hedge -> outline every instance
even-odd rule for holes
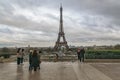
[[[10,58],[11,54],[7,53],[5,54],[0,54],[0,57],[9,58]]]
[[[112,50],[110,51],[86,51],[85,56],[86,59],[120,59],[120,51],[118,50]]]

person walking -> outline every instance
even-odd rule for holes
[[[17,53],[17,65],[19,65],[20,64],[21,54],[20,52],[21,48],[18,48]]]
[[[37,51],[38,50],[34,50],[32,56],[32,61],[31,62],[33,69],[34,67],[34,71],[36,71],[38,66],[39,61]]]

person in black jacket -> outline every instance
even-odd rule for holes
[[[29,70],[32,70],[32,58],[33,50],[30,50],[29,55]]]
[[[80,61],[80,62],[84,62],[84,56],[85,52],[84,48],[80,49],[80,47],[77,52],[78,58]]]
[[[21,54],[20,63],[23,64],[24,57],[25,53],[24,54],[24,49],[21,49]]]
[[[80,58],[80,48],[79,47],[77,51],[78,61]]]
[[[21,48],[18,48],[17,53],[17,65],[21,64],[20,63],[21,56],[20,52]]]
[[[38,69],[40,69],[41,59],[40,60],[41,56],[41,53],[43,52],[39,51],[38,51],[37,55],[38,53]]]
[[[38,66],[39,62],[37,51],[38,50],[34,50],[32,55],[32,59],[31,63],[33,68],[34,68],[34,71],[36,71]]]
[[[79,54],[80,62],[82,62],[80,61],[84,62],[84,57],[85,51],[83,47],[80,51],[80,56]]]

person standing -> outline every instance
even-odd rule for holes
[[[78,48],[77,52],[78,60],[80,60],[80,48]]]
[[[43,52],[39,51],[38,52],[38,69],[40,69],[41,59],[40,61],[41,55],[41,53]]]
[[[24,57],[25,53],[24,54],[24,49],[22,49],[21,52],[21,56],[20,63],[23,64]]]
[[[31,62],[33,69],[34,67],[34,71],[36,71],[38,66],[39,61],[37,51],[38,50],[34,50],[32,56],[32,61]]]
[[[20,52],[21,48],[18,48],[17,53],[17,65],[19,65],[20,64],[21,54]]]
[[[29,55],[29,70],[32,70],[32,58],[33,50],[30,50]]]
[[[80,63],[81,61],[84,62],[84,57],[85,51],[83,47],[80,51]]]

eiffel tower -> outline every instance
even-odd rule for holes
[[[63,46],[66,47],[67,51],[69,49],[69,45],[68,47],[67,42],[65,38],[65,34],[63,28],[63,22],[62,13],[63,9],[61,5],[60,10],[60,23],[58,37],[56,43],[54,47],[55,50],[57,50]],[[64,41],[60,41],[61,37],[63,40]]]

